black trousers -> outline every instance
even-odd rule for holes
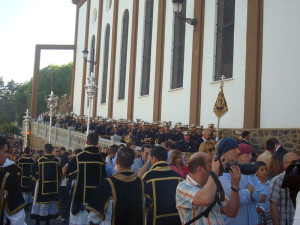
[[[70,188],[69,190],[68,186],[60,186],[60,193],[61,209],[61,214],[62,218],[66,218],[65,219],[69,218],[70,210],[71,201]]]

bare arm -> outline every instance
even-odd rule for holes
[[[150,154],[149,154],[146,161],[142,167],[137,171],[137,175],[138,177],[142,177],[147,170],[151,162],[151,159]]]
[[[66,173],[68,168],[67,164],[63,167],[62,172],[62,177],[64,177]]]
[[[194,205],[205,206],[209,206],[214,199],[216,194],[217,188],[217,187],[212,177],[210,175],[205,185],[194,195],[192,204]],[[215,174],[219,174],[219,169],[220,165],[219,161],[215,162],[213,160],[212,165],[212,170]]]
[[[229,200],[226,205],[222,208],[222,212],[229,217],[234,218],[237,216],[240,204],[240,199],[239,192],[231,191]],[[239,183],[241,178],[241,172],[239,167],[234,165],[232,167],[231,165],[231,170],[229,172],[231,176],[231,186],[235,188],[239,187]]]
[[[277,203],[276,203],[272,201],[270,201],[270,209],[272,224],[275,225],[279,225],[279,221],[277,207]]]

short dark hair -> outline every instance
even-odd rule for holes
[[[116,154],[116,151],[114,149],[110,149],[108,152],[108,154]],[[104,152],[104,154],[105,154],[105,153]]]
[[[144,152],[145,151],[145,147],[146,148],[152,149],[152,146],[148,144],[144,144],[143,146],[142,144],[141,152]]]
[[[52,153],[53,148],[51,144],[45,144],[44,149],[47,153]]]
[[[198,155],[200,156],[194,157],[193,158],[189,160],[188,165],[189,170],[191,174],[196,173],[197,169],[199,166],[203,168],[206,168],[206,157],[203,155]]]
[[[8,145],[7,139],[0,136],[0,151],[2,149],[5,144],[6,144],[9,149],[9,143]]]
[[[112,146],[111,144],[110,150],[115,150],[117,153],[118,147],[118,145],[113,144]]]
[[[243,131],[242,134],[242,138],[246,137],[246,136],[250,135],[250,132],[248,131]]]
[[[154,147],[151,151],[150,153],[151,157],[155,157],[154,156],[156,157],[158,161],[167,161],[168,155],[167,151],[164,147],[160,146],[156,146],[158,147]]]
[[[256,171],[258,171],[258,169],[262,166],[266,166],[267,168],[267,164],[265,162],[261,161],[256,161],[255,163]]]
[[[130,169],[134,161],[135,155],[135,153],[131,148],[125,147],[118,151],[117,157],[119,165],[124,168],[129,169]]]
[[[279,144],[279,142],[277,138],[271,138],[271,140],[276,144],[274,145]]]
[[[266,141],[266,150],[267,150],[271,151],[275,149],[275,144],[273,140],[271,139],[270,139]]]
[[[90,145],[97,145],[98,143],[98,134],[94,133],[90,133],[87,137],[87,143]]]
[[[66,148],[64,147],[60,147],[60,150],[65,151],[66,151]]]
[[[24,150],[25,155],[26,154],[30,154],[30,148],[28,147],[27,146]]]

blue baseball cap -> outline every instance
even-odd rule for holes
[[[222,155],[227,152],[231,150],[231,149],[238,148],[238,143],[235,139],[231,138],[223,138],[220,142],[218,146],[218,154],[221,155]]]

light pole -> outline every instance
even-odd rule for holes
[[[48,103],[47,107],[50,109],[50,116],[49,133],[49,143],[50,145],[51,137],[51,130],[52,122],[53,110],[57,105],[57,101],[58,97],[54,95],[53,88],[54,72],[52,72],[51,88],[51,92],[47,101]]]
[[[180,15],[182,11],[183,7],[183,2],[186,0],[172,0],[173,4],[173,10],[175,14],[178,18],[179,19],[184,21],[189,24],[194,26],[194,28],[197,24],[197,19],[181,17]]]
[[[29,129],[29,126],[31,118],[29,115],[29,112],[28,107],[25,113],[27,114],[22,118],[24,118],[25,132],[25,137],[24,139],[23,152],[27,146],[27,132],[29,131],[28,127]]]
[[[91,63],[91,72],[88,78],[88,82],[89,83],[84,86],[86,90],[88,98],[88,120],[86,137],[86,139],[89,133],[90,121],[91,107],[94,95],[96,92],[98,88],[94,83],[94,82],[96,78],[94,76],[94,65],[96,65],[96,63],[94,60],[94,49],[92,49],[92,51],[91,60],[87,60],[88,53],[89,53],[87,49],[84,49],[83,52],[83,56],[84,60],[90,63]]]

